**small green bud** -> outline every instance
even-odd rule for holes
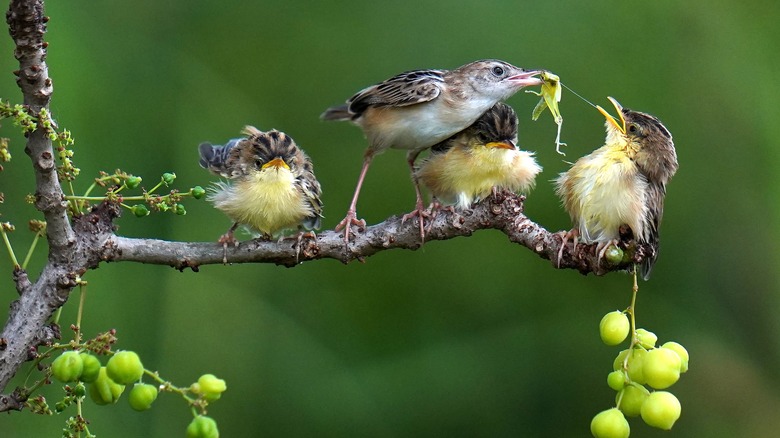
[[[84,397],[86,394],[86,389],[83,383],[82,382],[78,382],[74,388],[73,390],[73,394],[77,397]]]
[[[167,185],[168,185],[172,184],[176,177],[176,173],[169,173],[167,172],[162,175],[162,181]]]
[[[186,210],[183,204],[176,204],[174,207],[174,213],[177,215],[186,215]]]
[[[140,184],[143,178],[135,176],[131,176],[126,179],[125,184],[128,188],[133,189],[137,188]]]
[[[206,192],[204,188],[200,186],[196,186],[192,188],[191,189],[191,193],[194,199],[200,199],[204,197],[206,193]]]
[[[143,217],[149,215],[149,211],[147,207],[143,204],[138,204],[131,207],[131,209],[132,213],[137,217]]]

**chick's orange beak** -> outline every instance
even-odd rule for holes
[[[495,148],[513,150],[517,148],[515,146],[512,142],[508,141],[502,141],[498,142],[490,142],[485,145],[488,148]]]
[[[284,168],[289,170],[289,166],[287,164],[282,158],[278,157],[277,157],[262,165],[262,169],[266,169],[270,167],[273,167],[277,169]]]
[[[597,110],[603,115],[604,115],[608,122],[614,126],[617,130],[624,134],[626,133],[625,120],[622,109],[624,109],[617,100],[612,97],[608,97],[608,98],[615,108],[617,112],[620,122],[612,116],[605,110],[600,106],[596,106]]]

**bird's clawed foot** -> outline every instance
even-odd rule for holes
[[[366,224],[365,220],[357,218],[355,210],[349,209],[344,219],[338,223],[334,229],[337,232],[344,228],[344,238],[345,246],[348,246],[349,242],[350,231],[352,226],[356,226],[358,230],[363,231],[366,229]]]
[[[406,220],[411,219],[417,216],[419,227],[420,235],[420,239],[421,245],[424,244],[425,232],[425,219],[429,219],[429,223],[432,223],[432,214],[428,212],[422,204],[420,201],[417,205],[416,209],[402,216],[402,226]]]
[[[308,238],[314,240],[315,244],[317,239],[316,233],[312,230],[308,231],[301,231],[297,234],[296,241],[294,246],[296,250],[296,263],[298,265],[301,252],[303,238]]]
[[[220,237],[218,241],[223,247],[223,264],[227,265],[227,249],[230,244],[236,248],[239,246],[239,242],[234,238],[234,233],[237,228],[239,224],[235,223],[227,232]]]
[[[573,243],[571,251],[572,255],[576,250],[577,244],[578,242],[579,232],[576,228],[566,232],[560,232],[561,240],[561,244],[558,252],[557,259],[557,267],[560,268],[563,254],[564,250],[569,239],[571,239]]]

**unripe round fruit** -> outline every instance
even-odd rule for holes
[[[608,386],[612,389],[616,391],[620,391],[625,385],[626,381],[625,377],[625,373],[621,370],[617,370],[608,374],[607,380]]]
[[[105,405],[116,402],[119,398],[124,390],[124,385],[120,385],[109,378],[106,371],[106,367],[101,367],[97,378],[89,387],[89,395],[96,404],[101,405]]]
[[[600,335],[602,340],[605,344],[610,346],[617,345],[624,341],[628,335],[630,327],[629,321],[625,314],[619,311],[614,311],[606,314],[602,319],[599,325]]]
[[[162,175],[162,179],[165,184],[168,185],[172,184],[173,182],[176,178],[176,174],[174,173],[165,173]]]
[[[73,394],[77,397],[81,398],[86,396],[86,389],[83,382],[78,382],[73,389]]]
[[[140,177],[134,176],[130,176],[125,180],[125,184],[128,188],[132,189],[137,188],[140,184],[142,180],[142,178]]]
[[[91,383],[95,381],[98,377],[101,366],[99,359],[93,355],[86,353],[80,353],[83,363],[83,369],[79,380],[87,383]]]
[[[613,370],[617,371],[618,370],[622,370],[623,368],[623,363],[625,359],[629,352],[629,348],[624,350],[620,351],[616,357],[613,362]]]
[[[642,372],[647,384],[656,389],[664,389],[669,387],[676,383],[680,376],[681,362],[681,358],[675,351],[665,348],[656,348],[647,352],[643,362]]]
[[[672,350],[676,352],[680,356],[681,360],[681,367],[680,372],[684,373],[688,370],[689,354],[687,350],[680,344],[673,341],[669,341],[662,345],[662,348],[667,348]]]
[[[624,254],[622,250],[614,245],[610,245],[605,252],[605,259],[612,265],[618,265],[623,259]]]
[[[124,385],[133,383],[139,380],[143,373],[144,369],[139,357],[134,351],[119,351],[112,356],[108,361],[106,366],[107,376],[117,383]]]
[[[149,211],[147,207],[143,204],[138,204],[131,207],[131,209],[132,213],[137,217],[143,217],[149,215]]]
[[[174,207],[174,213],[177,215],[186,215],[186,210],[183,204],[176,204]]]
[[[206,194],[206,190],[200,186],[196,186],[192,188],[191,189],[191,193],[194,199],[199,199],[203,198]]]
[[[628,438],[630,433],[630,427],[622,412],[616,408],[612,408],[601,412],[594,417],[591,423],[591,433],[596,438]]]
[[[83,370],[83,363],[82,359],[77,351],[66,351],[54,360],[51,367],[52,376],[63,383],[77,381]]]
[[[633,348],[629,356],[628,363],[628,374],[630,381],[642,384],[646,384],[646,378],[644,377],[643,368],[645,358],[648,352],[642,348]]]
[[[652,332],[641,328],[636,330],[636,334],[639,345],[640,345],[646,349],[654,348],[657,340],[657,336]]]
[[[636,384],[628,385],[616,395],[616,404],[618,400],[620,400],[620,404],[619,408],[626,416],[633,417],[640,415],[640,411],[643,404],[646,400],[650,393],[644,386]],[[620,397],[622,391],[622,399]]]
[[[674,424],[679,419],[681,412],[681,406],[677,398],[671,393],[664,391],[655,391],[649,395],[641,409],[641,415],[646,424],[658,428],[665,430],[670,430]]]
[[[194,385],[193,391],[203,394],[205,399],[209,401],[215,401],[221,397],[221,393],[226,390],[226,382],[223,380],[218,378],[212,374],[204,374],[198,379],[197,386]]]
[[[131,408],[137,411],[143,411],[149,409],[158,396],[158,390],[156,386],[150,384],[136,383],[130,391],[128,399]]]
[[[219,438],[219,432],[215,420],[207,416],[199,415],[193,419],[186,429],[186,438]]]

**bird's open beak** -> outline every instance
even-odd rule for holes
[[[623,108],[617,100],[611,97],[607,97],[613,105],[617,111],[620,122],[612,116],[605,110],[600,106],[596,106],[599,112],[606,117],[607,121],[612,124],[615,128],[623,134],[627,133],[626,132],[625,119],[623,115]]]
[[[505,79],[521,87],[541,85],[544,83],[542,79],[533,77],[542,73],[542,71],[535,70],[533,71],[527,71],[520,74],[509,77]]]
[[[501,141],[499,142],[490,142],[485,145],[488,148],[498,148],[502,149],[515,150],[516,148],[514,144],[512,142],[508,141]]]
[[[262,169],[266,169],[270,167],[273,167],[277,169],[284,168],[289,170],[289,166],[287,164],[282,158],[278,157],[277,157],[272,160],[262,165]]]

